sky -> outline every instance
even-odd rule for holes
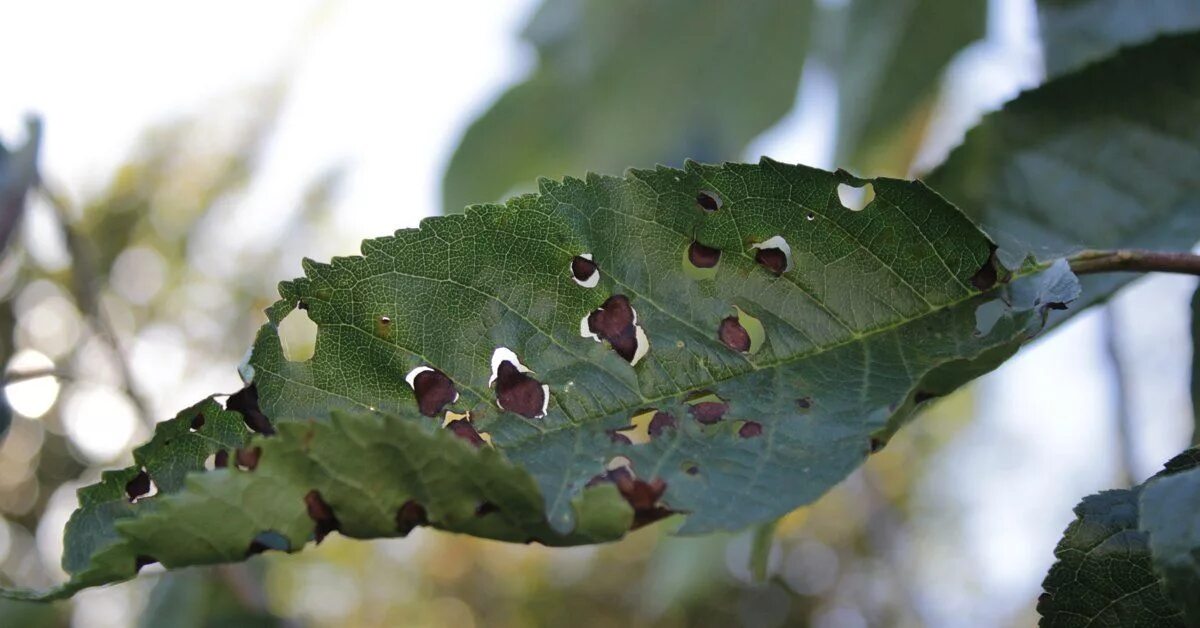
[[[46,119],[43,172],[76,200],[100,189],[146,127],[202,110],[221,99],[289,75],[289,91],[257,181],[239,204],[226,246],[235,249],[279,224],[304,191],[299,184],[337,165],[350,173],[335,208],[336,238],[322,255],[353,253],[357,240],[409,226],[438,211],[440,175],[466,125],[507,86],[527,74],[535,62],[532,49],[515,37],[536,3],[531,0],[406,3],[301,1],[170,3],[147,0],[113,0],[109,2],[0,0],[0,59],[6,60],[0,87],[0,137],[9,142],[20,139],[23,115],[35,111]],[[933,462],[937,469],[917,497],[932,526],[949,506],[963,509],[960,531],[933,530],[913,542],[928,550],[912,576],[930,592],[921,610],[930,625],[952,625],[966,616],[979,626],[1002,625],[1037,595],[1055,543],[1080,496],[1113,485],[1115,405],[1103,314],[1098,310],[1079,317],[1035,343],[977,386],[978,419]],[[1184,445],[1190,429],[1187,389],[1187,302],[1195,280],[1172,277],[1145,280],[1115,301],[1119,346],[1132,371],[1139,481]],[[1030,0],[994,1],[988,41],[969,50],[952,68],[945,121],[922,156],[922,164],[934,164],[978,115],[1035,82],[1041,74]],[[796,110],[752,144],[746,157],[768,154],[782,160],[829,167],[836,102],[828,67],[807,65]],[[286,278],[300,273],[299,256],[281,271]]]

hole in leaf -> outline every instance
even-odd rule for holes
[[[135,558],[135,571],[139,571],[143,568],[152,565],[156,564],[160,561],[150,556],[146,555],[137,555]]]
[[[265,435],[273,435],[275,431],[269,419],[260,411],[256,384],[253,383],[230,396],[226,402],[226,409],[241,413],[248,428],[257,433]]]
[[[698,242],[693,241],[689,247],[687,253],[689,262],[695,267],[705,269],[713,268],[718,264],[721,254],[720,250],[703,245]]]
[[[649,437],[657,437],[663,434],[667,430],[676,428],[676,420],[672,415],[665,412],[656,412],[650,421],[647,429]]]
[[[549,388],[529,375],[531,371],[523,365],[509,349],[501,347],[494,351],[492,359],[493,375],[488,385],[495,384],[498,405],[503,410],[513,412],[531,419],[544,417],[548,409],[549,395]]]
[[[846,208],[852,211],[860,211],[866,207],[876,197],[871,183],[867,182],[863,186],[859,187],[847,184],[839,184],[837,190],[840,203]]]
[[[136,503],[140,500],[157,494],[157,488],[144,466],[125,486],[125,492],[130,503]]]
[[[811,221],[815,220],[817,216],[816,216],[815,212],[811,211],[808,211],[805,216],[806,220]]]
[[[398,510],[396,517],[397,530],[401,536],[406,536],[416,527],[428,524],[427,514],[425,508],[420,504],[413,500],[406,501]]]
[[[390,317],[386,316],[381,316],[379,319],[379,323],[383,325],[390,325],[392,321]]]
[[[235,453],[235,463],[238,469],[246,471],[253,471],[257,466],[260,460],[262,452],[261,447],[256,447],[238,448]]]
[[[696,202],[704,211],[714,212],[718,210],[722,207],[723,203],[722,199],[714,192],[706,190],[698,191]]]
[[[571,264],[571,270],[573,279],[579,285],[586,288],[592,288],[598,285],[600,276],[598,266],[593,260],[591,253],[585,253],[573,258]]]
[[[409,372],[405,377],[406,381],[414,391],[420,413],[426,416],[434,417],[441,413],[445,406],[458,400],[459,395],[452,381],[443,372],[428,366],[420,366]]]
[[[581,322],[581,336],[607,341],[615,352],[632,365],[636,365],[648,352],[649,342],[643,329],[637,323],[637,315],[626,296],[622,295],[613,295],[602,304],[600,308],[587,315]]]
[[[314,533],[315,541],[319,544],[329,533],[338,529],[340,525],[332,509],[324,500],[318,491],[314,489],[309,491],[304,498],[307,514],[315,523]]]
[[[627,458],[616,457],[606,465],[606,472],[591,479],[587,485],[591,486],[604,482],[614,483],[624,499],[633,507],[635,514],[633,528],[641,527],[670,515],[673,511],[661,504],[661,499],[667,488],[666,482],[658,477],[648,482],[637,478]]]
[[[272,530],[259,532],[250,543],[245,556],[249,556],[261,553],[267,550],[289,551],[290,543],[286,537],[280,533]]]
[[[193,432],[197,432],[202,428],[205,423],[205,419],[203,413],[197,413],[190,422],[189,431]]]
[[[755,257],[758,264],[777,276],[781,275],[792,269],[792,252],[790,246],[782,236],[776,235],[764,241],[752,245],[752,249],[757,249]]]
[[[631,418],[629,426],[613,431],[614,437],[618,436],[622,437],[627,444],[632,444],[637,445],[644,444],[650,441],[649,427],[655,415],[655,410],[647,410],[638,413]]]
[[[753,421],[744,421],[738,430],[738,435],[742,438],[752,438],[761,436],[763,429],[760,423]]]
[[[301,362],[311,359],[314,354],[318,328],[308,315],[308,308],[301,302],[278,324],[277,329],[278,336],[282,346],[284,356],[288,361]]]
[[[458,437],[466,441],[477,448],[484,445],[485,441],[468,419],[455,419],[446,424],[445,428]]]

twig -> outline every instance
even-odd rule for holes
[[[87,242],[73,229],[71,211],[64,197],[57,193],[42,179],[39,183],[39,191],[56,212],[61,231],[72,258],[72,271],[75,277],[75,294],[80,310],[96,324],[98,337],[110,347],[115,357],[115,361],[123,382],[123,389],[132,402],[143,424],[153,433],[156,422],[147,402],[135,389],[135,381],[120,339],[99,301],[100,278],[93,254]]]
[[[0,386],[5,386],[45,377],[53,377],[59,379],[72,379],[69,375],[59,371],[53,367],[24,371],[16,371],[5,373],[0,379]]]
[[[1136,471],[1136,457],[1133,446],[1132,410],[1129,392],[1129,383],[1119,346],[1119,332],[1116,313],[1111,303],[1103,309],[1105,349],[1113,375],[1116,398],[1116,431],[1115,436],[1118,453],[1118,459],[1116,472],[1118,486],[1128,487],[1133,485],[1133,478]]]
[[[1166,252],[1135,249],[1121,249],[1104,251],[1093,250],[1083,251],[1068,258],[1071,269],[1076,275],[1110,272],[1164,272],[1196,275],[1200,276],[1200,255],[1184,252]]]

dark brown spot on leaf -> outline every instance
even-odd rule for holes
[[[718,249],[708,247],[697,242],[693,242],[689,247],[688,252],[688,258],[690,263],[699,268],[714,268],[718,263],[722,252]]]
[[[609,342],[615,352],[627,361],[632,361],[637,351],[637,336],[634,312],[627,296],[617,294],[612,296],[603,303],[600,308],[592,312],[587,319],[589,329],[601,339]]]
[[[756,261],[762,266],[777,276],[781,275],[785,272],[787,265],[787,257],[783,250],[776,248],[759,248],[756,253]]]
[[[656,412],[653,416],[648,427],[648,434],[652,437],[656,437],[660,435],[667,429],[672,429],[676,426],[676,422],[673,416],[664,412]]]
[[[697,475],[699,472],[699,467],[693,464],[686,467],[684,472],[690,475]]]
[[[225,468],[228,466],[229,454],[227,450],[218,450],[214,456],[214,468]]]
[[[594,273],[598,272],[598,266],[594,261],[581,256],[577,256],[572,259],[571,266],[571,271],[574,278],[580,282],[584,282],[591,278]]]
[[[448,376],[435,368],[418,373],[413,380],[413,387],[419,410],[423,415],[432,417],[441,414],[442,410],[456,399],[458,394],[455,386]]]
[[[235,461],[237,466],[243,470],[252,471],[256,468],[261,457],[262,451],[259,446],[244,448],[238,448],[235,453]]]
[[[722,343],[731,349],[744,353],[750,351],[751,340],[748,332],[740,323],[736,316],[730,316],[722,320],[718,329],[718,337]]]
[[[996,284],[998,277],[997,267],[998,261],[996,255],[996,248],[993,246],[988,258],[982,267],[972,276],[970,280],[972,284],[977,290],[986,291],[990,289]]]
[[[706,401],[689,406],[689,412],[694,419],[704,425],[711,425],[720,421],[728,409],[728,404],[723,402],[710,401]]]
[[[714,192],[706,191],[700,191],[697,195],[696,200],[697,204],[706,211],[715,212],[722,206],[722,201]]]
[[[137,555],[135,558],[135,570],[139,572],[141,568],[160,562],[156,559],[147,555]]]
[[[541,383],[520,370],[509,361],[503,361],[497,369],[496,390],[498,403],[504,410],[517,413],[524,417],[532,419],[541,417],[546,403],[545,391]]]
[[[226,409],[241,413],[246,424],[252,431],[265,435],[273,435],[275,431],[270,421],[260,409],[256,384],[253,383],[230,396],[226,403]]]
[[[475,513],[475,517],[482,517],[495,512],[499,512],[499,508],[493,503],[489,501],[482,501],[477,507]]]
[[[203,413],[197,413],[193,418],[190,424],[190,430],[194,432],[198,431],[202,428],[205,423],[205,419]]]
[[[615,444],[628,445],[632,445],[631,439],[627,436],[616,430],[610,430],[609,432],[610,440]],[[629,428],[621,428],[625,430]]]
[[[466,441],[476,447],[481,447],[485,444],[484,440],[472,424],[468,419],[456,419],[447,424],[446,428],[457,437]]]
[[[427,514],[425,508],[420,504],[413,500],[408,500],[398,510],[396,518],[397,528],[400,535],[404,536],[410,533],[415,527],[428,524]]]
[[[796,400],[796,404],[799,409],[804,410],[811,408],[812,404],[812,398],[806,396]]]
[[[338,529],[340,525],[332,509],[323,499],[318,490],[310,490],[305,496],[304,500],[308,516],[315,521],[314,537],[318,545],[328,533]]]
[[[761,435],[763,429],[761,424],[753,421],[747,421],[739,428],[738,433],[741,438],[753,438]]]
[[[151,479],[147,472],[143,469],[128,482],[125,484],[125,492],[130,502],[135,502],[140,497],[149,493],[151,486]]]

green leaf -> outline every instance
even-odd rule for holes
[[[210,399],[158,427],[154,440],[134,453],[137,464],[81,492],[82,507],[68,524],[66,567],[73,581],[51,595],[135,575],[138,564],[154,559],[169,567],[238,560],[261,548],[294,551],[333,528],[356,539],[399,535],[417,524],[507,541],[565,545],[608,541],[672,513],[684,515],[680,533],[734,530],[773,519],[820,496],[878,449],[925,402],[1000,364],[1043,327],[1047,312],[1075,299],[1079,288],[1065,262],[1010,271],[995,266],[992,243],[957,210],[919,182],[856,177],[765,160],[760,165],[699,165],[541,183],[541,193],[426,221],[419,228],[363,243],[363,256],[305,263],[306,277],[283,284],[243,372],[253,384],[220,407]],[[287,316],[306,316],[318,325],[314,355],[304,362],[287,361],[277,330]],[[875,199],[859,212],[839,203],[838,185],[874,186]],[[227,469],[198,473],[206,456],[239,448],[246,471]],[[143,468],[160,494],[128,500]],[[581,335],[581,322],[608,339],[602,343]],[[709,260],[720,251],[716,267],[700,269],[687,260]],[[497,348],[502,349],[498,381],[492,379]],[[622,296],[633,310],[621,322]]]
[[[1075,509],[1076,519],[1067,528],[1055,552],[1057,560],[1043,582],[1044,593],[1039,599],[1037,610],[1042,616],[1040,625],[1046,627],[1066,627],[1100,625],[1183,626],[1184,622],[1180,610],[1167,599],[1162,584],[1151,566],[1151,546],[1157,542],[1147,536],[1144,520],[1139,530],[1139,499],[1157,483],[1193,468],[1200,462],[1200,449],[1187,451],[1168,462],[1160,473],[1146,483],[1129,489],[1110,490],[1086,497]],[[1141,513],[1147,513],[1144,500]]]
[[[243,599],[249,594],[233,591],[240,583],[219,577],[216,570],[193,569],[164,574],[151,592],[145,608],[140,614],[138,624],[139,628],[157,628],[163,626],[178,628],[268,628],[289,626],[295,623],[275,617],[262,609],[248,608]]]
[[[746,144],[791,110],[808,46],[812,0],[767,0],[751,3],[732,3],[715,0],[546,0],[523,34],[537,48],[538,66],[527,80],[509,90],[467,130],[447,169],[443,183],[444,211],[450,213],[474,203],[495,201],[521,190],[545,173],[617,172],[631,164],[680,164],[685,157],[714,162],[739,159]]]
[[[997,242],[1001,261],[1011,266],[1032,255],[1040,259],[1055,259],[1084,249],[1147,248],[1162,250],[1188,250],[1200,236],[1200,125],[1200,65],[1189,61],[1200,57],[1200,33],[1159,39],[1026,92],[984,120],[926,181],[984,228]],[[1089,301],[1101,300],[1135,276],[1109,274],[1084,278],[1084,292]]]
[[[1181,610],[1189,625],[1200,625],[1200,469],[1195,468],[1175,474],[1158,478],[1146,484],[1140,499],[1140,530],[1149,535],[1149,544],[1155,571],[1162,580],[1168,595]]]
[[[830,37],[839,80],[838,140],[837,163],[852,165],[874,173],[878,173],[880,161],[873,153],[891,143],[916,144],[923,133],[913,134],[913,129],[924,129],[924,117],[919,110],[930,111],[944,70],[959,51],[985,35],[987,4],[986,0],[959,0],[948,3],[941,0],[855,0],[846,8],[840,37]],[[907,163],[898,165],[902,173]]]
[[[1160,35],[1200,30],[1200,4],[1192,0],[1038,0],[1039,27],[1044,44],[1047,73],[1053,77],[1061,75],[1108,56],[1122,47],[1144,43]]]

